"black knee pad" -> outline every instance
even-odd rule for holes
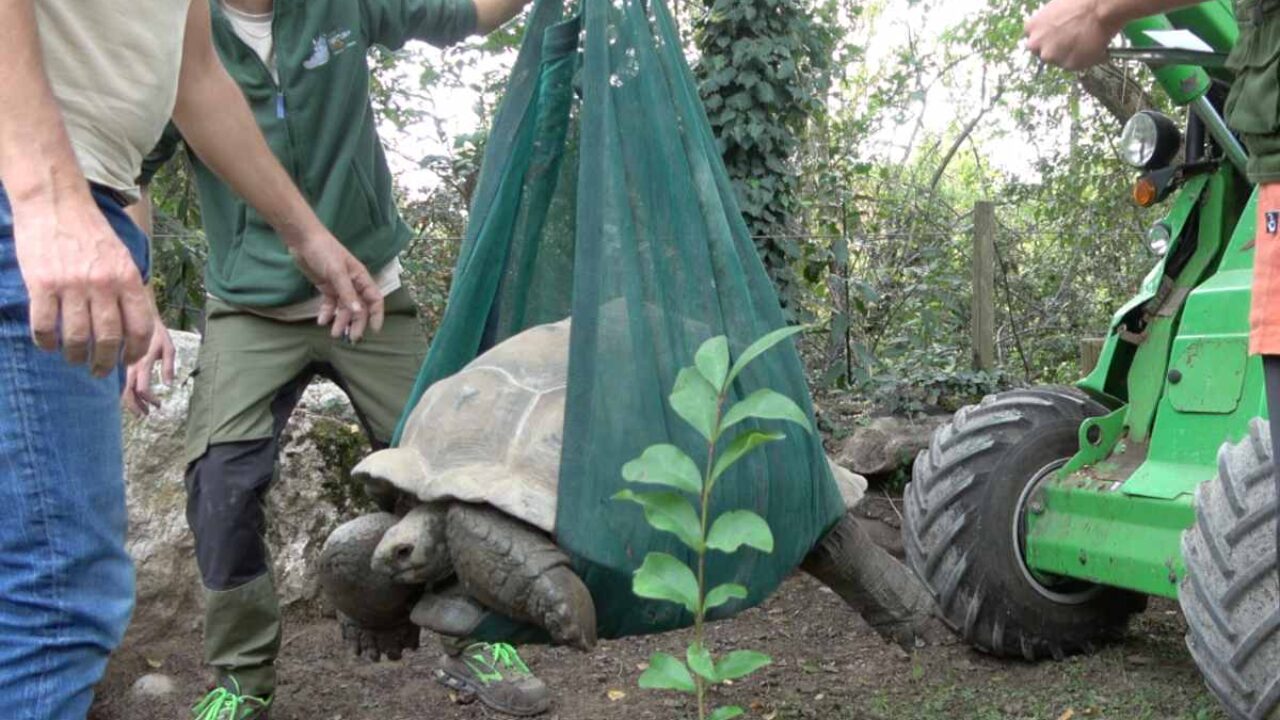
[[[196,554],[204,585],[210,590],[230,590],[262,576],[268,569],[268,557],[264,538],[265,526],[265,495],[273,477],[276,451],[276,440],[267,439],[212,445],[205,454],[188,466],[185,478],[187,493],[187,520],[195,536]]]

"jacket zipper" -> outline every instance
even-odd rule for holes
[[[283,91],[284,75],[279,58],[279,34],[280,0],[273,3],[273,11],[271,31],[272,35],[272,52],[276,55],[277,61],[276,73],[280,78],[279,82],[272,74],[270,69],[257,52],[241,39],[234,27],[230,28],[233,41],[241,45],[250,55],[265,75],[275,93],[275,109],[277,119],[282,120],[289,152],[289,170],[295,184],[301,185],[301,173],[296,160],[297,154],[295,149],[287,111],[285,95]],[[229,24],[229,20],[224,17],[223,21]],[[309,194],[309,189],[300,188]]]

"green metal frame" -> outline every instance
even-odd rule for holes
[[[1248,355],[1248,322],[1253,260],[1254,201],[1246,199],[1251,189],[1226,162],[1213,172],[1190,179],[1181,189],[1164,220],[1174,239],[1167,253],[1147,277],[1138,295],[1117,312],[1096,369],[1077,386],[1114,410],[1108,415],[1087,421],[1080,429],[1080,452],[1033,493],[1026,518],[1025,558],[1036,575],[1074,578],[1174,598],[1184,569],[1179,547],[1182,532],[1194,522],[1194,493],[1198,485],[1214,477],[1220,445],[1242,438],[1251,419],[1266,413],[1260,361]],[[1228,51],[1236,39],[1236,27],[1229,2],[1217,0],[1135,23],[1125,30],[1134,46],[1151,46],[1146,29],[1191,28],[1217,51]],[[1203,96],[1211,86],[1210,74],[1199,67],[1171,66],[1156,70],[1157,80],[1175,101],[1185,106]]]

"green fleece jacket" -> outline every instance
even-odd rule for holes
[[[1280,182],[1280,3],[1273,0],[1242,0],[1234,6],[1240,30],[1239,39],[1226,64],[1237,74],[1225,107],[1227,123],[1240,134],[1250,154],[1248,169],[1249,179],[1256,183]]]
[[[369,98],[370,73],[366,53],[373,44],[399,50],[408,39],[421,39],[438,46],[453,44],[476,31],[476,11],[472,0],[275,0],[273,28],[278,85],[260,58],[235,33],[221,9],[221,0],[212,0],[214,43],[224,64],[245,95],[268,144],[328,229],[374,273],[400,254],[411,233],[397,211],[392,182]],[[193,158],[206,236],[209,246],[205,288],[214,296],[233,303],[257,307],[277,307],[305,300],[316,292],[299,270],[273,229],[197,159]],[[147,184],[158,168],[173,155],[181,138],[172,127],[145,162],[140,184]]]

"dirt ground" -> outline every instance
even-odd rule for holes
[[[1200,720],[1224,718],[1205,688],[1183,645],[1184,623],[1174,604],[1160,600],[1135,621],[1128,640],[1090,657],[1035,664],[996,660],[956,645],[926,648],[909,654],[884,643],[831,592],[804,576],[795,577],[764,605],[711,628],[712,645],[718,649],[756,649],[773,655],[773,666],[717,694],[719,701],[748,707],[747,719],[819,718],[824,720],[1043,719],[1053,720],[1182,718]],[[424,634],[424,649],[394,663],[371,664],[348,656],[338,642],[338,628],[331,618],[294,618],[288,626],[279,668],[281,683],[273,720],[485,720],[502,717],[477,705],[457,705],[430,677],[436,658],[433,639]],[[557,701],[547,720],[685,720],[693,716],[691,706],[675,695],[638,689],[635,682],[651,652],[683,649],[685,633],[602,643],[590,656],[560,648],[531,647],[521,650],[529,665],[555,690]],[[187,704],[203,690],[208,679],[200,665],[199,636],[194,633],[143,647],[127,641],[109,669],[90,720],[124,720],[187,717]],[[178,680],[178,696],[141,705],[130,698],[129,688],[140,675],[161,672]]]

